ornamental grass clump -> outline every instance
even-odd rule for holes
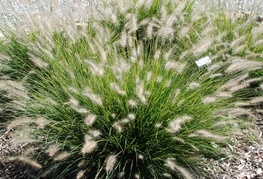
[[[101,3],[99,7],[90,10],[88,17],[84,8],[79,10],[83,16],[77,21],[73,11],[68,11],[62,20],[60,12],[54,6],[50,5],[51,12],[37,16],[26,16],[26,24],[13,22],[12,27],[0,26],[7,39],[1,41],[1,79],[0,83],[1,95],[6,98],[1,107],[8,112],[7,128],[25,132],[31,144],[35,147],[35,151],[29,154],[15,157],[11,159],[23,161],[38,169],[37,177],[49,178],[193,178],[205,175],[200,162],[202,158],[219,158],[224,156],[223,147],[231,143],[231,136],[243,134],[239,131],[243,123],[255,118],[248,106],[237,106],[246,102],[249,88],[257,89],[251,93],[249,104],[262,103],[262,99],[257,96],[262,90],[262,77],[256,75],[262,68],[262,57],[257,60],[246,57],[251,53],[261,55],[258,49],[263,47],[252,47],[249,43],[262,37],[254,38],[247,27],[254,30],[253,23],[248,23],[242,26],[220,13],[213,15],[195,11],[194,2],[186,1],[155,0],[139,1],[113,1]],[[210,62],[202,64],[197,60],[209,56]],[[240,50],[233,50],[244,44],[244,37],[248,45]],[[222,24],[230,29],[219,28]],[[67,7],[74,7],[69,2]]]

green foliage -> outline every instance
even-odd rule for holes
[[[52,31],[47,35],[44,29],[39,29],[23,37],[23,44],[20,38],[12,37],[10,42],[1,44],[1,53],[9,56],[10,60],[3,62],[9,69],[0,71],[1,76],[8,75],[11,79],[0,81],[10,87],[6,91],[10,98],[14,113],[19,111],[20,116],[14,116],[14,121],[7,126],[16,129],[30,125],[36,148],[35,154],[27,157],[33,157],[41,166],[37,177],[52,178],[77,178],[84,172],[84,178],[144,178],[181,178],[198,177],[205,174],[198,168],[200,159],[204,157],[218,159],[224,155],[222,149],[238,131],[238,127],[242,120],[240,116],[252,117],[249,110],[236,106],[236,102],[244,102],[248,95],[252,99],[263,92],[259,86],[262,80],[255,80],[260,93],[254,93],[249,90],[254,82],[248,81],[260,76],[260,72],[255,70],[263,66],[261,62],[243,59],[250,47],[250,43],[240,51],[235,49],[243,43],[235,40],[242,36],[255,40],[249,33],[253,30],[253,26],[230,21],[225,14],[219,13],[214,17],[209,14],[195,14],[193,2],[180,1],[176,2],[155,0],[150,5],[146,3],[139,6],[138,1],[116,8],[118,1],[104,7],[111,9],[110,13],[100,12],[100,17],[91,17],[84,28],[77,28],[73,23],[74,34],[65,26],[62,31]],[[213,62],[208,66],[198,67],[194,62],[208,54]],[[19,84],[25,87],[22,92],[19,97],[15,96],[13,89],[19,89],[15,84]],[[21,125],[21,116],[30,120]],[[245,64],[236,66],[239,61]],[[11,81],[15,81],[14,86],[10,85]],[[243,30],[249,26],[250,30]]]

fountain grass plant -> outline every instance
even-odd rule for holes
[[[251,120],[255,117],[248,106],[262,104],[262,98],[258,97],[262,92],[262,76],[258,75],[262,67],[262,56],[260,52],[263,47],[262,40],[262,27],[254,27],[252,22],[238,22],[227,17],[224,13],[212,14],[195,11],[194,1],[172,1],[145,0],[132,2],[112,1],[101,3],[99,9],[93,9],[91,14],[84,20],[76,22],[73,12],[68,12],[64,20],[55,9],[46,16],[32,16],[27,19],[29,28],[22,28],[20,23],[14,25],[17,31],[1,26],[6,39],[1,41],[1,81],[0,85],[1,95],[8,99],[1,103],[1,108],[9,111],[7,128],[13,130],[16,135],[20,134],[24,137],[13,141],[31,143],[34,148],[28,148],[22,155],[8,159],[22,161],[38,169],[37,177],[42,178],[189,178],[197,178],[205,175],[200,162],[204,157],[218,159],[224,155],[222,148],[232,143],[231,136],[242,135],[241,128],[253,126]],[[213,62],[203,66],[197,66],[196,61],[208,55]]]

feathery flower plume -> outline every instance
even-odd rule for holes
[[[175,133],[179,131],[181,128],[181,124],[182,124],[192,119],[192,117],[188,116],[183,116],[172,120],[169,124],[169,128],[168,126],[167,131],[171,133]]]
[[[131,114],[128,114],[128,118],[133,121],[137,118],[136,117],[133,113],[129,113]]]
[[[73,97],[70,98],[68,103],[73,107],[75,108],[79,107],[79,101]]]
[[[70,89],[68,90],[74,93],[78,94],[79,92],[77,88],[70,86],[72,87],[67,88]]]
[[[166,172],[162,174],[164,177],[171,179],[173,179],[172,175],[169,173]]]
[[[96,76],[103,76],[104,74],[104,70],[102,65],[96,64],[95,63],[88,60],[84,60],[85,64],[86,62],[90,67],[91,73]]]
[[[179,37],[182,38],[183,38],[187,36],[190,30],[190,27],[188,26],[181,28],[178,33]]]
[[[227,138],[226,137],[215,134],[212,133],[206,130],[198,130],[196,131],[192,134],[189,135],[189,137],[195,137],[197,136],[207,138],[211,138],[219,141],[223,141]]]
[[[231,92],[219,91],[218,91],[215,96],[217,97],[228,98],[232,97],[233,96]]]
[[[139,154],[138,157],[138,159],[143,160],[144,160],[144,156],[141,154]]]
[[[13,120],[7,125],[7,129],[13,129],[13,128],[21,126],[31,124],[29,123],[33,123],[33,120],[29,118],[20,118]]]
[[[95,121],[97,117],[97,116],[93,114],[89,114],[85,119],[84,121],[87,126],[91,126]]]
[[[187,66],[187,62],[183,63],[180,63],[177,69],[177,72],[180,74],[182,74]]]
[[[17,160],[25,163],[31,166],[36,169],[39,169],[43,167],[40,165],[40,164],[33,160],[23,156],[18,156],[20,157],[15,157],[14,160]]]
[[[179,62],[173,61],[167,61],[165,65],[165,69],[168,70],[172,70],[177,68],[179,64],[177,63]]]
[[[211,46],[212,42],[212,39],[210,38],[203,38],[205,39],[201,39],[198,43],[199,44],[196,44],[193,48],[193,54],[196,56],[198,56],[202,54],[208,50]]]
[[[217,98],[213,96],[207,96],[203,98],[202,97],[202,101],[204,104],[208,104],[216,102]]]
[[[92,91],[87,87],[86,87],[83,93],[83,95],[88,97],[91,101],[97,105],[102,106],[103,104],[102,99],[99,95],[92,93]]]
[[[165,39],[167,38],[172,39],[174,35],[174,28],[170,26],[164,25],[166,26],[161,26],[158,32],[158,36]]]
[[[157,83],[161,83],[163,78],[162,76],[158,76],[156,80]]]
[[[254,98],[248,102],[251,104],[259,104],[263,103],[263,97],[256,97]]]
[[[163,127],[161,123],[156,123],[155,126],[158,130],[159,129]]]
[[[213,124],[212,127],[216,127],[214,128],[221,126],[229,125],[233,125],[237,127],[238,125],[236,121],[234,120],[227,120],[225,121],[224,119],[223,121],[219,121]]]
[[[159,59],[161,55],[161,52],[158,48],[155,52],[154,56],[154,60],[158,60]]]
[[[97,148],[98,144],[97,142],[90,138],[90,136],[85,136],[85,143],[82,148],[81,151],[81,153],[86,154],[88,154],[92,152]]]
[[[50,145],[46,151],[44,152],[46,153],[51,157],[53,157],[60,149],[59,144],[55,143],[55,144]]]
[[[244,83],[249,83],[249,84],[257,82],[259,82],[263,81],[263,77],[259,77],[250,79],[244,81]]]
[[[124,118],[120,121],[118,122],[121,124],[127,124],[131,122],[132,121],[128,118]]]
[[[122,32],[119,42],[122,47],[126,47],[127,45],[127,33],[126,32]]]
[[[172,80],[168,79],[165,84],[165,88],[166,86],[167,88],[171,86],[172,82]]]
[[[70,154],[68,152],[64,151],[65,152],[60,153],[54,157],[54,161],[60,161],[64,160],[70,156]]]
[[[229,91],[233,93],[241,90],[246,88],[250,86],[248,83],[243,83],[241,84],[240,84],[233,86],[230,88],[229,87]]]
[[[116,131],[120,133],[121,131],[122,133],[123,128],[121,124],[119,123],[121,122],[115,122],[112,126]]]
[[[126,15],[126,19],[129,21],[125,24],[126,28],[126,29],[130,30],[127,32],[130,34],[134,32],[138,29],[137,19],[135,14],[132,14],[130,13]]]
[[[36,57],[32,54],[28,54],[29,56],[30,61],[32,61],[37,67],[42,68],[47,68],[49,66],[48,63],[45,62],[41,59]]]
[[[90,111],[85,108],[72,108],[76,110],[76,112],[80,113],[81,114],[86,114]]]
[[[238,46],[239,48],[239,45],[245,41],[246,41],[247,37],[244,35],[242,36],[241,36],[232,42],[230,45],[231,48],[236,49]]]
[[[185,142],[185,140],[181,138],[173,136],[173,139],[184,144]]]
[[[138,173],[137,172],[134,176],[135,179],[140,179],[140,174]]]
[[[254,119],[258,119],[257,118],[253,113],[251,110],[243,108],[239,108],[238,107],[234,108],[226,108],[218,110],[212,113],[213,117],[226,116],[236,117],[245,115],[248,116],[249,116]]]
[[[217,78],[223,76],[223,74],[221,73],[215,73],[217,74],[213,74],[208,77],[211,79]]]
[[[38,117],[40,118],[37,118],[35,122],[38,126],[38,129],[42,129],[46,127],[49,123],[50,122],[46,119],[42,117]]]
[[[149,23],[146,29],[146,32],[147,38],[152,39],[153,37],[154,30],[153,29],[154,25],[151,23]]]
[[[263,44],[263,39],[259,40],[254,43],[254,46],[258,47],[256,46],[262,46]]]
[[[122,74],[124,72],[128,72],[130,70],[131,66],[131,65],[124,60],[122,59],[116,59],[116,64],[112,67],[114,72],[118,74]]]
[[[176,70],[179,74],[183,72],[184,71],[187,64],[186,63],[182,63],[175,61],[167,61],[165,65],[165,69],[168,70]]]
[[[171,101],[174,102],[180,94],[181,92],[181,90],[177,88],[178,89],[175,89],[172,96],[171,97]]]
[[[92,138],[96,138],[100,136],[101,134],[102,133],[98,130],[89,130],[89,134],[90,134]]]
[[[148,83],[151,81],[152,77],[153,76],[152,71],[149,71],[147,74],[146,78]]]
[[[82,170],[78,172],[76,178],[77,179],[83,179],[85,174],[85,171]]]
[[[114,91],[123,96],[124,95],[126,95],[126,92],[119,87],[117,83],[110,83],[110,86]]]
[[[173,158],[168,158],[165,160],[165,164],[164,165],[168,168],[173,171],[177,171],[176,170],[180,172],[182,176],[186,179],[193,179],[192,175],[185,169],[184,168],[179,166],[175,163],[175,159]]]
[[[129,99],[131,100],[128,100],[128,105],[132,107],[133,108],[137,107],[137,101],[133,99]]]
[[[230,65],[226,70],[226,73],[231,73],[239,71],[249,71],[259,69],[261,69],[263,65],[261,62],[254,61],[243,59],[234,59]]]
[[[235,48],[233,48],[233,54],[237,54],[243,51],[247,46],[248,45],[244,44],[242,45],[241,45]]]
[[[245,74],[243,74],[233,78],[227,81],[226,83],[219,87],[219,90],[228,90],[232,87],[239,84],[240,82],[244,80],[248,77],[249,77],[249,74],[247,73]]]
[[[136,94],[137,96],[143,104],[146,104],[147,102],[147,100],[144,94],[144,86],[142,82],[139,82],[136,86]]]
[[[195,82],[192,82],[188,85],[189,89],[194,90],[200,87],[201,85],[199,83]]]
[[[113,169],[117,161],[117,157],[115,155],[111,155],[106,158],[105,167],[106,172],[111,172]]]

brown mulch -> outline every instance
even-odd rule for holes
[[[0,132],[0,179],[31,179],[36,178],[33,174],[34,171],[28,166],[20,162],[16,161],[15,162],[6,160],[8,158],[6,157],[11,157],[16,156],[21,154],[23,150],[27,145],[28,144],[19,144],[17,145],[11,144],[10,140],[12,139],[11,134],[10,136],[11,131],[9,130],[1,129]]]

